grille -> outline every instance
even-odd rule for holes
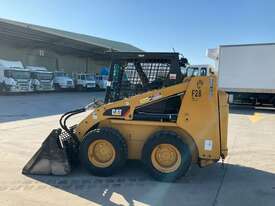
[[[22,82],[24,83],[18,83],[19,89],[23,91],[27,91],[29,88],[29,84],[27,83]]]
[[[59,139],[64,142],[67,141],[71,141],[72,138],[70,134],[69,134],[65,131],[61,131],[63,132],[59,135]]]
[[[43,82],[42,84],[41,82],[41,87],[45,89],[51,89],[51,83],[47,82]]]

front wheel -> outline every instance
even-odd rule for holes
[[[80,159],[84,167],[93,174],[99,176],[108,176],[112,175],[123,167],[127,159],[128,155],[127,150],[127,146],[125,141],[121,134],[117,130],[110,128],[101,128],[90,131],[85,137],[80,146]]]
[[[59,84],[57,83],[54,84],[54,89],[57,91],[61,91],[61,88]]]
[[[87,90],[85,89],[87,88],[82,85],[77,85],[77,89],[78,91],[82,91]]]
[[[192,156],[188,145],[183,142],[180,136],[178,136],[175,132],[169,131],[162,131],[156,133],[148,139],[143,148],[142,155],[142,160],[145,167],[152,177],[158,180],[171,182],[186,174],[191,164]]]

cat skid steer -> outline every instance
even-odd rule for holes
[[[64,175],[69,173],[76,164],[80,163],[94,175],[109,176],[121,170],[127,159],[141,160],[149,174],[159,181],[173,181],[185,174],[192,163],[196,163],[203,167],[214,163],[227,156],[227,125],[228,113],[227,94],[217,89],[217,79],[215,75],[191,77],[182,77],[181,69],[188,61],[184,58],[180,59],[178,53],[143,53],[116,52],[111,54],[112,61],[110,69],[109,80],[104,103],[98,100],[83,108],[66,113],[60,119],[61,128],[53,130],[38,151],[22,170],[24,174]],[[66,122],[71,116],[89,110],[89,115],[76,125],[68,127]]]

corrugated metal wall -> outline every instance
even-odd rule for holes
[[[24,65],[41,66],[47,67],[48,69],[53,71],[56,70],[63,70],[68,73],[87,72],[93,73],[97,73],[101,67],[109,66],[110,62],[105,60],[94,59],[90,57],[80,57],[76,55],[72,55],[57,53],[50,49],[45,48],[41,49],[35,49],[24,47],[25,48],[19,47],[14,47],[16,46],[1,43],[0,50],[0,58],[10,60],[18,60],[22,61]]]

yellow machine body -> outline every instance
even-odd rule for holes
[[[119,131],[126,141],[128,149],[128,159],[140,159],[143,147],[147,139],[156,132],[165,130],[174,131],[182,137],[184,142],[188,144],[192,152],[192,158],[193,162],[197,162],[202,167],[213,163],[227,156],[227,136],[228,114],[227,94],[217,89],[217,78],[214,74],[210,76],[185,78],[182,83],[160,89],[153,90],[114,102],[103,105],[95,109],[75,127],[75,133],[81,143],[89,131],[96,128],[106,127],[110,127]],[[158,121],[133,120],[135,110],[142,106],[152,104],[173,96],[174,95],[180,95],[181,100],[181,104],[176,121],[170,122]],[[128,107],[128,109],[122,116],[119,108]],[[106,115],[106,111],[111,111],[111,115]]]

